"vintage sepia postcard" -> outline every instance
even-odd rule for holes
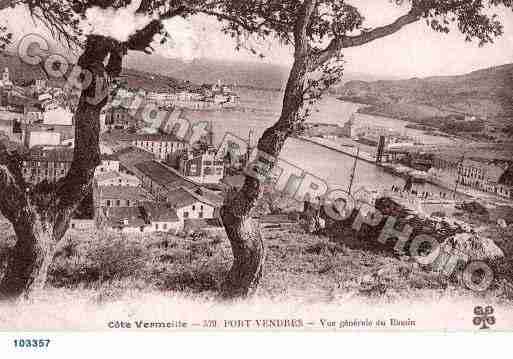
[[[0,332],[54,331],[151,332],[155,333],[260,331],[301,332],[502,332],[513,330],[513,1],[504,0],[0,0]],[[45,348],[51,339],[23,336],[11,343],[17,348]]]

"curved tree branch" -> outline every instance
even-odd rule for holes
[[[315,62],[315,66],[320,66],[336,56],[342,49],[360,46],[395,33],[402,29],[403,27],[416,22],[421,19],[422,12],[414,4],[410,11],[406,14],[398,18],[393,22],[387,25],[375,28],[371,31],[363,32],[361,34],[353,36],[342,36],[334,38],[324,50],[320,51]]]

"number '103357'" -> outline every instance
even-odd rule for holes
[[[50,340],[48,339],[14,339],[13,343],[16,348],[46,348],[50,345]]]

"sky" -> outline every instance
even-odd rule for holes
[[[497,13],[504,24],[504,34],[493,43],[479,48],[476,42],[465,42],[463,36],[457,30],[447,34],[437,33],[428,28],[424,21],[407,26],[395,34],[360,47],[344,50],[346,72],[363,73],[384,77],[421,77],[437,75],[450,75],[467,73],[479,69],[513,62],[513,10],[493,7],[492,12]],[[196,58],[209,58],[231,61],[260,61],[281,65],[290,66],[292,59],[291,50],[271,41],[261,43],[259,47],[266,56],[263,61],[246,51],[235,51],[233,41],[221,33],[219,24],[215,19],[202,16],[197,16],[191,20],[175,19],[167,21],[166,28],[175,39],[164,46],[156,45],[159,55],[191,61]],[[390,0],[347,0],[359,8],[366,19],[364,27],[373,27],[389,23],[408,10],[405,6],[401,7],[392,4]],[[112,35],[124,38],[131,31],[130,26],[140,28],[144,26],[144,19],[128,18],[125,10],[117,20],[112,12],[91,12],[90,19],[92,30],[98,32],[111,30]],[[23,34],[33,32],[42,33],[48,36],[48,32],[33,22],[23,8],[4,10],[7,16],[2,16],[15,35],[15,42]]]
[[[480,48],[476,42],[466,42],[463,35],[455,29],[448,34],[443,34],[433,31],[422,21],[405,27],[398,32],[385,38],[379,39],[363,46],[344,50],[344,55],[346,62],[345,68],[346,72],[364,73],[386,77],[422,77],[440,75],[451,75],[467,73],[475,70],[513,62],[513,10],[500,7],[491,9],[498,15],[504,26],[504,34],[493,43]],[[352,0],[351,3],[359,7],[366,20],[364,27],[374,27],[388,24],[407,11],[406,7],[399,7],[391,4],[389,0]],[[221,36],[214,31],[209,31],[210,36],[216,38],[209,43],[216,43],[215,48],[208,52],[211,57],[222,59],[240,59],[255,61],[255,56],[242,52],[233,52],[233,43],[228,39]],[[290,65],[292,58],[290,49],[280,47],[278,44],[273,44],[271,50],[265,51],[267,58],[263,61],[277,64]],[[201,20],[213,28],[219,27],[214,19]]]

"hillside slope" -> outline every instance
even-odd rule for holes
[[[498,123],[509,124],[513,115],[513,64],[506,65],[475,71],[468,74],[456,76],[431,77],[422,79],[416,78],[405,80],[367,82],[361,81],[350,81],[340,88],[338,92],[342,99],[365,103],[372,106],[364,111],[382,115],[403,118],[418,122],[437,116],[446,116],[452,114],[469,114],[485,118]]]
[[[8,68],[10,72],[10,77],[19,85],[25,85],[36,79],[47,79],[52,86],[61,86],[64,82],[64,78],[52,78],[48,79],[46,75],[41,66],[28,64],[22,61],[15,53],[3,52],[0,55],[0,71],[3,72],[4,68]],[[174,88],[178,88],[187,85],[184,81],[162,74],[156,74],[134,69],[128,69],[124,68],[122,74],[126,79],[129,87],[134,88],[143,88],[150,91],[165,91]]]

